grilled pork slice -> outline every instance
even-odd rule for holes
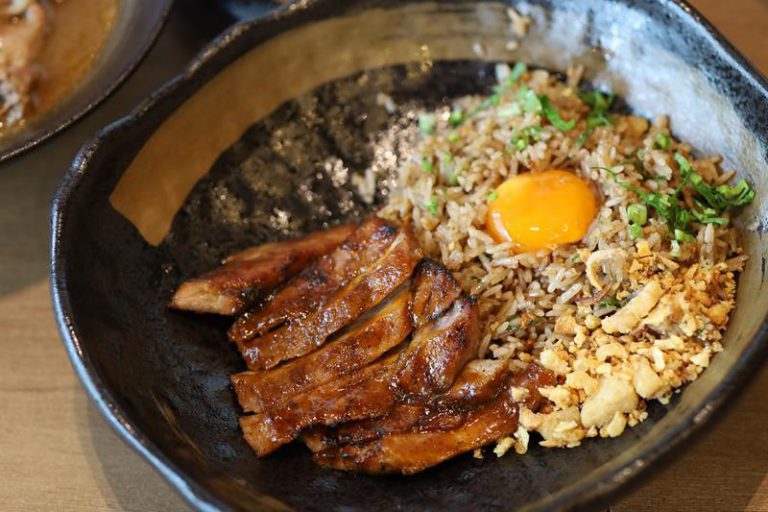
[[[240,350],[250,369],[261,370],[272,368],[281,362],[296,358],[311,352],[325,343],[328,337],[359,317],[362,313],[375,306],[401,285],[409,278],[420,258],[420,251],[410,228],[404,227],[380,259],[366,272],[360,275],[343,288],[339,290],[319,308],[305,316],[295,318],[285,325],[260,337],[244,343],[239,343]]]
[[[412,295],[411,310],[415,327],[419,327],[441,316],[447,307],[453,303],[461,295],[461,289],[458,283],[444,266],[432,259],[424,259],[419,264],[414,274],[412,285]]]
[[[283,410],[276,414],[266,414],[262,413],[240,417],[240,425],[246,440],[260,457],[266,455],[294,439],[302,429],[314,423],[323,424],[333,424],[356,419],[383,415],[394,403],[394,394],[388,385],[400,352],[396,352],[356,373],[326,384],[308,393],[295,397],[286,404]]]
[[[483,446],[495,440],[514,432],[518,425],[518,406],[514,401],[509,390],[505,390],[495,399],[471,412],[457,411],[443,420],[453,420],[461,425],[448,430],[416,431],[386,436],[375,441],[332,448],[314,454],[313,459],[320,465],[337,469],[375,473],[401,473],[407,475],[416,473],[463,453]]]
[[[379,309],[363,318],[358,324],[335,340],[307,355],[270,370],[241,372],[232,376],[231,380],[241,406],[245,412],[260,412],[265,409],[272,410],[299,393],[353,372],[375,360],[384,353],[401,343],[412,330],[409,307],[411,295],[409,289],[402,289]]]
[[[317,309],[336,291],[344,286],[371,267],[393,242],[398,234],[396,227],[377,217],[371,217],[354,230],[340,246],[319,258],[302,272],[295,276],[276,292],[272,298],[261,306],[247,312],[236,321],[229,331],[230,339],[241,344],[257,336],[261,335],[293,318],[304,316]]]
[[[434,322],[435,335],[414,338],[403,358],[398,364],[399,368],[395,376],[395,385],[401,393],[408,397],[425,397],[448,390],[466,363],[476,356],[480,340],[480,327],[475,296],[455,301],[451,310]],[[453,326],[454,329],[447,329],[443,326]]]
[[[402,288],[378,308],[369,312],[340,336],[314,352],[273,369],[264,371],[247,371],[232,376],[231,380],[241,406],[247,412],[259,412],[266,408],[273,410],[292,396],[344,375],[351,373],[373,361],[403,341],[412,329],[411,313],[421,325],[424,319],[439,316],[460,296],[460,288],[447,269],[430,260],[422,260],[417,267],[410,287]]]
[[[232,255],[225,260],[223,265],[211,271],[182,283],[175,293],[170,304],[175,309],[226,315],[234,315],[271,290],[303,269],[315,259],[340,245],[352,232],[356,227],[353,223],[313,233],[297,239],[261,245]]]
[[[451,387],[444,395],[437,397],[435,402],[440,405],[452,405],[456,404],[475,405],[492,399],[501,389],[503,382],[509,371],[509,363],[505,360],[476,359],[469,362]]]
[[[408,429],[386,433],[378,440],[328,448],[314,454],[314,460],[319,464],[338,469],[360,471],[371,473],[393,473],[414,474],[460,454],[483,446],[499,438],[513,433],[518,427],[519,404],[515,403],[510,390],[513,386],[526,388],[528,392],[523,404],[535,411],[543,403],[539,388],[556,384],[556,375],[532,363],[526,370],[506,379],[499,387],[500,391],[489,401],[481,399],[486,393],[457,402],[453,399],[469,396],[465,393],[472,380],[470,373],[453,387],[451,400],[444,402],[426,415],[418,418]],[[482,379],[487,375],[483,369],[475,368],[485,388],[490,391],[493,379]],[[400,410],[400,419],[417,417],[416,411],[412,408]],[[496,375],[499,370],[489,363],[490,375]],[[309,444],[311,448],[323,448],[323,443]],[[396,426],[402,428],[404,424]]]
[[[390,434],[406,432],[421,423],[426,424],[443,414],[445,410],[459,410],[473,407],[493,399],[500,391],[509,372],[508,362],[503,360],[473,360],[466,365],[456,381],[446,393],[419,403],[397,403],[385,417],[368,419],[342,424],[334,428],[323,427],[312,429],[304,433],[302,438],[310,449],[315,452],[334,446],[361,442],[379,438]]]
[[[477,337],[477,307],[474,298],[458,299],[443,316],[416,331],[410,344],[392,354],[352,375],[323,385],[308,392],[294,397],[278,410],[240,419],[246,439],[261,457],[282,445],[292,440],[305,428],[314,425],[334,425],[349,421],[384,416],[402,395],[396,377],[403,369],[403,364],[415,364],[421,367],[429,367],[419,357],[441,362],[465,361],[476,352],[477,341],[469,340],[471,336]],[[430,381],[442,386],[450,378],[439,374],[441,369],[453,375],[454,369],[452,364],[438,365],[433,366],[433,376]],[[445,352],[443,356],[435,357],[433,352]],[[426,393],[431,391],[423,386],[422,391]],[[434,394],[445,390],[436,388]],[[424,348],[431,347],[431,351]]]

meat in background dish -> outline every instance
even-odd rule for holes
[[[6,0],[0,3],[0,109],[0,135],[26,123],[52,109],[80,84],[98,58],[112,29],[117,12],[117,0],[64,0],[53,2],[45,0]]]
[[[32,102],[31,91],[34,84],[42,74],[42,68],[36,63],[50,29],[51,13],[37,1],[23,0],[8,0],[0,5],[0,94],[2,98],[2,107],[0,107],[0,120],[4,127],[19,123],[28,111]]]

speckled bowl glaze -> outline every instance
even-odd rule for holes
[[[236,24],[201,53],[183,74],[162,88],[127,117],[103,130],[83,148],[61,186],[53,206],[52,293],[60,330],[78,377],[108,422],[199,510],[569,510],[595,507],[636,481],[716,414],[760,362],[766,346],[766,198],[768,183],[768,91],[765,80],[704,20],[684,2],[669,0],[536,0],[510,2],[533,19],[530,35],[514,46],[504,3],[456,2],[309,0],[260,20]],[[316,468],[303,446],[290,446],[263,460],[257,459],[242,439],[237,424],[237,407],[227,377],[244,365],[224,337],[227,320],[175,313],[165,307],[172,290],[181,280],[214,265],[224,254],[251,244],[286,237],[363,214],[371,208],[357,197],[347,177],[372,165],[384,180],[413,145],[413,110],[468,93],[487,93],[493,82],[493,62],[518,60],[558,71],[573,63],[586,64],[589,81],[621,93],[630,109],[645,115],[669,114],[675,135],[704,153],[718,154],[756,186],[757,199],[736,222],[758,228],[745,233],[745,247],[751,259],[739,283],[738,303],[721,353],[702,377],[665,406],[651,405],[649,419],[616,439],[594,439],[573,450],[531,449],[527,455],[479,460],[465,455],[417,476],[377,478]],[[400,110],[388,117],[375,102],[379,91],[393,96]]]
[[[136,0],[121,0],[118,4],[114,27],[109,35],[99,56],[80,84],[49,111],[32,119],[22,127],[3,136],[0,140],[0,163],[24,152],[45,141],[76,121],[107,98],[133,71],[149,50],[163,26],[172,5],[172,0],[154,0],[150,2],[143,2]]]

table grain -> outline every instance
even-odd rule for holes
[[[60,342],[51,311],[48,284],[48,214],[51,196],[78,147],[92,132],[127,111],[156,86],[177,72],[211,34],[211,20],[193,16],[184,8],[177,8],[159,41],[137,73],[107,103],[71,129],[31,153],[0,167],[0,511],[172,511],[189,509],[153,469],[116,437],[88,400],[73,373]],[[766,367],[756,375],[716,422],[685,451],[611,507],[616,512],[768,511],[768,371]],[[696,0],[692,2],[763,72],[768,73],[768,0]]]

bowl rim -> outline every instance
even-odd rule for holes
[[[126,115],[103,128],[85,143],[73,161],[53,199],[51,212],[50,285],[55,320],[68,356],[75,372],[87,394],[107,423],[123,441],[141,455],[191,507],[201,511],[234,510],[174,463],[133,423],[99,375],[82,347],[81,338],[74,322],[68,288],[63,236],[72,199],[81,184],[91,160],[103,148],[103,143],[127,127],[141,121],[147,113],[171,97],[184,84],[195,79],[228,47],[229,43],[245,33],[276,22],[315,5],[329,3],[334,0],[304,0],[295,4],[281,7],[261,18],[236,22],[202,49],[179,74],[161,86]],[[544,504],[546,510],[580,510],[606,503],[639,481],[640,477],[649,474],[657,462],[678,451],[700,432],[703,425],[713,420],[715,410],[728,405],[726,401],[754,374],[763,357],[768,355],[768,312],[760,327],[726,375],[702,400],[702,406],[646,447],[640,457],[605,476],[599,475],[588,480],[574,483],[553,494]],[[709,21],[686,0],[649,0],[662,9],[672,9],[699,31],[706,42],[719,50],[728,63],[749,79],[768,101],[768,80]]]
[[[148,31],[148,37],[136,44],[137,48],[131,58],[123,61],[117,73],[109,75],[108,85],[91,96],[81,98],[68,108],[58,113],[54,112],[58,105],[54,106],[53,111],[43,113],[35,122],[41,121],[41,125],[31,129],[26,134],[22,133],[17,141],[0,151],[0,163],[10,160],[30,150],[55,136],[79,120],[111,96],[133,73],[145,58],[157,40],[169,16],[174,0],[152,0],[156,4],[157,14],[153,19]],[[77,86],[59,102],[67,102],[78,96]],[[49,115],[53,122],[47,125],[46,121]]]

